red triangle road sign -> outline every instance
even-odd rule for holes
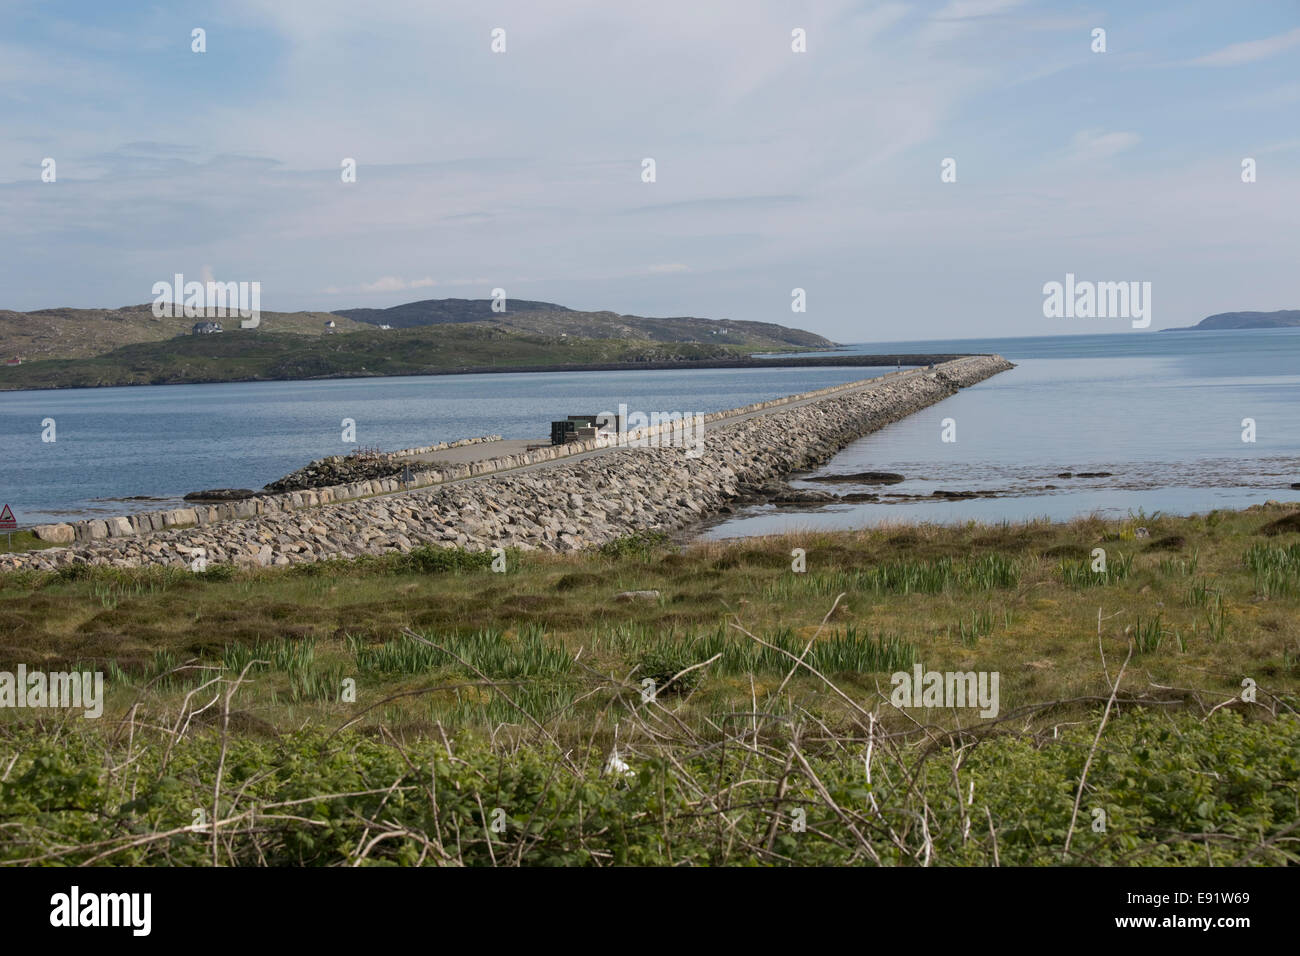
[[[16,520],[9,505],[5,504],[2,511],[0,511],[0,530],[16,530]]]

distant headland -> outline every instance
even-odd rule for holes
[[[1224,330],[1243,329],[1263,329],[1300,327],[1300,310],[1280,310],[1272,312],[1258,312],[1246,311],[1221,313],[1209,316],[1194,326],[1171,328],[1160,331]]]

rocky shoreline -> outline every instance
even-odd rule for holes
[[[606,438],[449,468],[466,474],[423,473],[427,486],[404,491],[397,479],[383,478],[343,486],[344,502],[328,488],[165,512],[161,521],[136,524],[125,518],[83,524],[107,526],[84,538],[69,526],[56,526],[74,546],[0,556],[0,570],[27,568],[47,570],[80,563],[130,567],[149,564],[190,566],[199,555],[209,564],[282,565],[407,550],[423,545],[568,551],[598,545],[639,530],[677,530],[746,497],[765,484],[823,463],[849,442],[1013,366],[999,356],[969,356],[928,368],[908,369],[861,382],[704,416],[705,425],[752,411],[764,412],[709,429],[697,458],[680,446],[612,449],[606,453],[519,474],[489,474],[606,447]],[[654,444],[666,445],[675,432],[668,425],[641,433]],[[470,483],[445,484],[451,478],[485,475]],[[783,410],[778,406],[813,396],[813,400]],[[216,515],[217,507],[233,512],[229,518]]]

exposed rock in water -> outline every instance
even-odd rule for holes
[[[794,489],[783,480],[772,480],[757,484],[744,484],[737,486],[737,500],[753,502],[765,502],[779,505],[786,504],[824,504],[838,500],[832,493],[811,489]]]
[[[782,492],[772,497],[771,501],[776,504],[822,504],[837,501],[837,497],[829,493],[813,490],[787,488]]]
[[[881,493],[880,498],[888,499],[889,503],[912,502],[931,502],[936,499],[945,500],[965,500],[981,498],[996,498],[1013,493],[1005,489],[990,489],[978,491],[951,491],[940,489],[927,494]]]
[[[807,481],[833,483],[877,484],[895,484],[905,481],[905,476],[896,473],[871,471],[857,473],[825,475],[806,478]]]
[[[203,491],[193,492],[185,495],[183,500],[198,502],[217,502],[241,500],[254,497],[260,493],[250,489],[213,489]]]
[[[774,479],[759,483],[740,482],[736,485],[736,498],[741,501],[768,501],[791,490],[785,481]]]

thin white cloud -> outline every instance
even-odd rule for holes
[[[1110,131],[1095,129],[1077,131],[1071,143],[1071,157],[1077,160],[1091,162],[1106,160],[1136,145],[1140,140],[1140,136],[1134,132]]]
[[[363,283],[355,286],[329,286],[322,290],[323,293],[331,295],[361,293],[374,293],[397,292],[437,286],[440,282],[430,277],[426,277],[410,280],[398,276],[386,275],[372,282]],[[467,280],[452,280],[446,284],[459,284]]]
[[[361,291],[366,292],[378,292],[401,291],[408,289],[410,284],[405,280],[394,276],[385,276],[373,282],[361,285]]]
[[[491,281],[484,278],[431,278],[403,278],[399,276],[382,276],[371,282],[363,282],[359,285],[340,286],[336,285],[326,286],[320,291],[326,295],[362,295],[372,293],[405,293],[414,289],[431,289],[435,286],[464,286],[471,285],[489,287]]]
[[[1217,50],[1191,61],[1192,65],[1220,67],[1233,66],[1254,62],[1272,57],[1300,43],[1300,27],[1285,33],[1259,40],[1238,42]]]
[[[1024,0],[953,0],[933,15],[933,19],[942,20],[962,20],[999,15],[1023,4]]]

